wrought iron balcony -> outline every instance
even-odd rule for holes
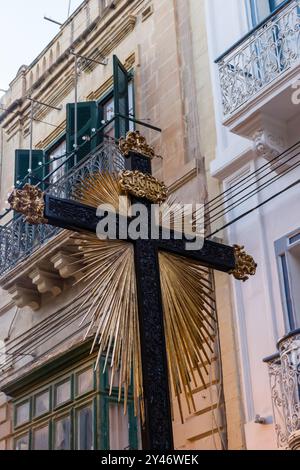
[[[255,98],[277,79],[299,64],[300,54],[300,0],[292,0],[285,3],[264,21],[216,60],[218,66],[224,116],[227,120],[241,107]]]
[[[39,248],[53,237],[61,231],[54,227],[46,225],[31,225],[26,222],[23,216],[19,216],[10,220],[6,225],[0,226],[0,276],[2,276],[15,267],[17,263],[23,261]],[[79,164],[47,188],[45,192],[61,198],[65,198],[72,199],[74,189],[80,180],[97,171],[102,171],[117,172],[124,169],[124,159],[115,144],[108,140],[102,143],[97,149],[90,154]],[[64,165],[60,165],[56,171],[60,172]],[[54,171],[52,177],[56,175]]]
[[[276,432],[277,436],[277,443],[279,448],[300,448],[300,352],[300,330],[297,330],[279,341],[278,345],[279,353],[270,358],[264,359],[268,364],[269,375],[270,381]],[[291,446],[291,441],[295,442],[296,439],[296,446]]]

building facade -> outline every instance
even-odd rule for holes
[[[86,324],[80,325],[83,312],[78,310],[81,298],[80,271],[72,266],[72,258],[77,248],[69,233],[46,226],[32,226],[8,210],[6,200],[13,186],[22,186],[26,181],[41,182],[44,190],[61,197],[70,197],[75,181],[96,170],[117,171],[122,167],[122,160],[115,141],[136,126],[164,159],[154,159],[153,173],[168,185],[170,192],[183,202],[206,202],[208,194],[219,194],[219,182],[209,174],[210,162],[214,161],[217,139],[206,30],[205,1],[198,0],[86,0],[63,25],[53,40],[29,66],[22,66],[1,101],[1,219],[0,338],[1,342],[0,449],[115,449],[138,448],[140,444],[139,422],[134,414],[131,394],[126,417],[115,388],[109,395],[108,374],[102,375],[102,364],[95,370],[95,356],[89,354],[91,344],[89,338],[84,339]],[[217,273],[215,280],[217,296],[225,298],[217,304],[220,336],[216,335],[215,351],[211,358],[212,365],[206,378],[206,386],[193,389],[197,411],[190,415],[184,409],[185,421],[183,425],[174,401],[174,436],[176,449],[241,449],[245,447],[239,371],[228,277]],[[77,127],[74,110],[76,90],[78,101]],[[158,133],[151,125],[162,129]],[[73,150],[77,143],[76,158]]]
[[[300,121],[299,94],[299,39],[300,1],[246,0],[227,0],[225,9],[222,0],[207,0],[206,10],[210,63],[214,94],[217,134],[216,158],[211,164],[211,175],[219,180],[224,190],[222,219],[213,207],[210,214],[214,232],[229,223],[225,232],[229,243],[243,243],[258,263],[257,275],[251,282],[242,286],[233,281],[232,285],[236,336],[241,378],[244,419],[245,443],[247,449],[298,448],[299,416],[299,279],[300,271],[299,256],[300,244],[299,193],[299,125]]]

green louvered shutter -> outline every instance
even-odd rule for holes
[[[121,113],[124,116],[129,116],[129,108],[128,85],[129,77],[127,71],[117,57],[115,54],[113,58],[114,68],[114,108],[116,116]],[[125,137],[129,129],[129,120],[125,118],[116,117],[115,124],[115,138],[118,139],[121,137]]]
[[[77,163],[92,151],[98,145],[98,141],[96,137],[89,141],[85,141],[82,137],[91,137],[94,133],[93,129],[97,130],[98,112],[97,102],[92,101],[82,102],[77,104],[78,122],[78,138],[77,143],[79,148],[77,152]],[[75,124],[75,103],[71,103],[67,105],[67,131],[66,135],[67,147],[67,154],[71,154],[74,150]],[[69,167],[73,166],[75,162],[75,159],[70,159]]]
[[[24,179],[28,173],[29,165],[30,154],[30,150],[26,149],[19,149],[15,151],[15,184],[16,186],[18,181],[22,182],[22,185],[18,185],[18,187],[24,186],[28,181]],[[43,166],[39,165],[40,161],[43,165],[44,161],[44,152],[41,150],[32,150],[32,168],[33,172],[31,178],[32,184],[36,184],[43,179],[44,175],[44,170]]]

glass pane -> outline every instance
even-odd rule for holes
[[[92,368],[91,368],[77,375],[77,395],[81,395],[90,391],[94,389],[94,372]]]
[[[29,421],[30,413],[30,408],[29,401],[28,401],[21,404],[16,407],[16,425],[18,426],[22,424],[26,423]]]
[[[77,446],[78,450],[94,450],[93,441],[93,414],[92,405],[91,405],[77,411]]]
[[[49,448],[49,432],[48,425],[41,428],[37,429],[33,431],[33,449],[36,450],[48,450]]]
[[[124,416],[124,405],[117,403],[109,403],[109,424],[110,446],[110,450],[123,450],[129,448],[129,428],[128,413]]]
[[[61,166],[62,164],[66,159],[66,141],[63,141],[60,145],[55,148],[49,155],[50,164],[49,169],[50,169],[49,173],[55,172],[51,177],[51,182],[54,183],[64,176],[66,172],[66,165]]]
[[[71,448],[70,443],[71,427],[70,418],[68,417],[64,417],[54,423],[54,449],[57,450],[70,450]]]
[[[49,393],[48,389],[47,391],[35,396],[35,416],[37,417],[49,412],[50,408]]]
[[[70,400],[71,398],[71,384],[70,380],[68,380],[56,386],[55,391],[55,402],[56,406],[58,406]]]
[[[19,450],[21,451],[25,450],[29,450],[29,436],[28,434],[16,439],[15,442],[15,447],[14,445],[15,450]]]
[[[103,117],[105,122],[109,121],[110,120],[114,117],[114,100],[112,99],[108,101],[103,105]],[[106,127],[104,131],[105,136],[114,137],[114,121]]]

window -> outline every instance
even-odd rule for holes
[[[15,450],[29,450],[29,434],[26,434],[16,439],[15,440],[15,444],[14,446]]]
[[[283,4],[286,3],[286,0],[250,0],[251,15],[253,26],[254,27],[264,20],[266,18],[279,7]]]
[[[47,424],[43,426],[36,429],[33,429],[33,444],[32,446],[33,450],[48,450],[49,448],[49,425]]]
[[[30,418],[30,402],[29,400],[25,400],[27,401],[23,402],[16,406],[15,415],[15,422],[17,426],[24,424],[28,422]]]
[[[115,101],[113,91],[108,96],[99,102],[99,113],[101,121],[101,126],[113,119],[115,115]],[[134,118],[134,91],[133,80],[128,81],[128,103],[129,117]],[[113,139],[116,137],[117,139],[115,121],[113,121],[105,127],[103,134],[105,137],[109,137]],[[128,130],[135,130],[134,122],[129,121],[128,126]]]
[[[123,403],[118,403],[118,390],[115,386],[111,396],[109,396],[109,372],[103,373],[103,362],[96,372],[94,360],[90,360],[66,372],[61,372],[36,389],[27,392],[26,396],[17,397],[14,401],[14,450],[45,450],[49,449],[60,450],[80,450],[111,449],[118,450],[138,448],[138,431],[137,420],[134,416],[134,408],[132,394],[129,398],[128,415],[124,415]],[[118,383],[116,379],[114,386]]]
[[[95,414],[94,403],[90,403],[76,410],[76,450],[94,450],[94,428],[93,423]]]
[[[50,151],[46,152],[47,158],[47,162],[49,163],[48,170],[48,174],[54,172],[50,179],[50,183],[55,183],[61,178],[65,175],[67,169],[64,163],[66,159],[66,141],[65,137],[51,148]]]
[[[67,379],[62,382],[55,385],[54,399],[55,407],[58,407],[62,405],[71,400],[71,379],[69,378]]]
[[[41,393],[35,396],[34,399],[35,406],[34,407],[34,417],[38,417],[48,412],[49,412],[50,406],[50,399],[49,390],[46,391]]]
[[[67,415],[54,420],[54,450],[71,450],[71,416]]]
[[[280,282],[282,300],[285,316],[286,332],[288,333],[300,327],[300,292],[299,288],[300,278],[300,230],[285,237],[275,243],[275,248],[278,261],[278,266]]]

